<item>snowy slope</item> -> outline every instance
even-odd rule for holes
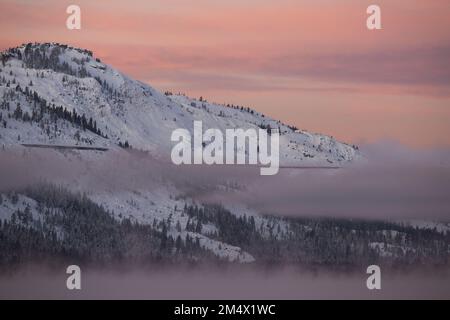
[[[220,105],[182,95],[164,94],[145,84],[130,78],[95,58],[90,51],[52,43],[40,44],[27,44],[1,53],[0,78],[0,146],[4,149],[20,149],[22,144],[32,144],[104,147],[117,150],[126,142],[136,149],[148,151],[156,156],[168,157],[173,145],[170,139],[173,129],[184,128],[193,131],[193,122],[200,119],[203,123],[203,129],[216,128],[223,130],[231,128],[278,128],[280,132],[280,165],[321,165],[340,166],[358,160],[361,156],[356,148],[337,141],[329,136],[298,130],[253,110],[244,107]],[[200,234],[185,229],[189,218],[180,210],[186,203],[191,204],[189,199],[173,200],[179,192],[171,187],[162,185],[159,189],[150,191],[133,189],[125,190],[87,190],[90,199],[112,212],[117,219],[128,218],[142,224],[156,224],[170,219],[171,225],[169,232],[175,239],[178,235],[183,239],[188,235],[192,238],[198,238],[201,245],[219,256],[234,261],[251,262],[255,259],[239,247],[218,241],[211,236],[216,230],[214,225],[204,225]],[[262,234],[267,237],[274,232],[287,230],[287,225],[280,220],[275,224],[253,212],[232,207],[233,213],[254,216]],[[0,211],[0,218],[8,220],[15,210],[25,210],[22,206],[28,206],[35,216],[35,202],[22,196],[15,205],[4,195],[5,200]],[[71,181],[61,181],[75,191],[79,191],[89,171],[82,175]],[[102,159],[96,152],[80,153],[75,151],[60,157],[75,156],[87,160]],[[85,124],[80,123],[81,116],[86,120]],[[179,231],[176,227],[177,223],[182,227]],[[59,152],[49,151],[57,156]]]
[[[193,99],[180,95],[166,95],[141,82],[131,79],[118,71],[94,58],[91,52],[62,45],[49,43],[24,45],[2,53],[2,63],[0,74],[0,95],[2,103],[1,113],[4,121],[0,133],[0,143],[9,146],[21,143],[34,143],[76,145],[91,145],[116,148],[118,144],[128,142],[134,148],[145,150],[161,155],[168,155],[173,145],[170,139],[173,129],[186,128],[192,132],[194,119],[203,121],[203,129],[216,128],[223,130],[230,128],[279,128],[281,134],[280,141],[280,163],[286,165],[341,165],[359,158],[359,152],[353,147],[337,141],[331,137],[297,130],[248,108],[219,105]],[[36,110],[36,103],[21,92],[25,90],[36,94],[50,104],[92,119],[102,134],[97,134],[88,130],[80,130],[80,127],[60,118],[53,122],[45,118],[39,121],[23,121],[12,116],[20,102],[21,111],[30,115]]]

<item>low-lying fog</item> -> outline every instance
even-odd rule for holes
[[[81,290],[67,290],[66,283],[67,276],[64,269],[59,270],[31,267],[11,275],[0,275],[0,299],[12,299],[16,298],[35,299],[53,298],[64,299],[262,299],[450,299],[450,270],[425,270],[405,272],[381,270],[381,290],[368,290],[366,286],[367,275],[365,269],[348,273],[317,271],[301,271],[290,268],[281,268],[274,270],[256,270],[250,267],[218,268],[181,268],[165,270],[135,269],[124,271],[98,269],[81,271]]]
[[[65,157],[55,152],[30,150],[16,153],[0,152],[0,192],[5,192],[13,188],[19,189],[42,180],[77,188],[81,191],[94,192],[104,190],[150,190],[166,183],[176,187],[179,193],[188,195],[199,202],[212,202],[226,204],[242,204],[258,212],[272,215],[375,219],[414,219],[450,221],[450,150],[413,150],[397,144],[382,143],[365,146],[364,153],[367,160],[338,170],[323,170],[281,169],[276,176],[260,176],[258,168],[246,166],[176,166],[166,159],[157,159],[147,154],[118,152],[108,152],[97,156],[89,161],[76,157]],[[216,187],[226,181],[242,186],[238,193]]]

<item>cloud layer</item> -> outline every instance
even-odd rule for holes
[[[120,152],[108,152],[86,161],[72,157],[66,157],[56,152],[36,150],[24,152],[0,152],[0,191],[19,189],[43,180],[68,186],[72,189],[91,192],[108,190],[114,192],[126,190],[151,190],[162,185],[175,186],[179,195],[186,195],[200,202],[210,202],[243,206],[263,214],[299,217],[321,217],[379,219],[400,219],[450,220],[450,150],[420,151],[406,148],[394,143],[381,143],[364,147],[367,161],[334,170],[308,169],[281,169],[276,176],[260,176],[258,167],[238,166],[201,166],[195,165],[175,166],[167,159],[157,159],[147,154]]]

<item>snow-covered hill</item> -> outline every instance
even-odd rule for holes
[[[342,165],[358,158],[359,154],[355,147],[337,141],[331,137],[299,130],[245,107],[220,105],[169,93],[161,93],[148,85],[130,78],[95,58],[90,51],[53,43],[29,44],[7,50],[1,54],[0,76],[1,120],[0,143],[7,147],[19,144],[45,144],[84,145],[113,148],[126,144],[138,149],[150,151],[159,155],[168,155],[173,145],[170,140],[172,130],[179,128],[186,128],[192,132],[194,120],[202,120],[204,129],[215,128],[223,130],[229,128],[278,128],[280,132],[280,165]]]
[[[52,190],[5,192],[0,194],[0,221],[14,221],[13,227],[27,234],[31,229],[20,229],[16,224],[30,227],[37,232],[43,232],[44,238],[53,233],[66,245],[65,239],[84,242],[84,236],[96,239],[105,245],[113,240],[107,235],[98,235],[89,227],[92,217],[78,217],[76,213],[67,219],[63,216],[77,206],[94,210],[105,229],[129,232],[128,221],[147,228],[154,235],[152,239],[155,252],[167,240],[168,256],[180,254],[197,257],[205,250],[224,260],[246,262],[275,259],[316,263],[342,263],[327,260],[345,251],[353,263],[377,251],[393,252],[408,243],[409,235],[422,232],[393,224],[387,226],[402,236],[385,235],[385,225],[368,224],[369,231],[360,232],[339,221],[324,222],[288,220],[280,217],[263,216],[253,210],[233,204],[226,204],[222,207],[209,207],[195,202],[170,182],[156,183],[157,187],[143,188],[131,183],[121,188],[100,188],[90,185],[93,180],[101,178],[102,173],[94,172],[97,163],[105,163],[107,158],[132,153],[121,150],[128,147],[149,152],[153,158],[167,158],[172,148],[171,136],[173,129],[184,128],[192,133],[194,120],[203,121],[203,129],[255,128],[280,129],[280,164],[299,166],[344,166],[362,158],[357,148],[337,141],[326,135],[310,133],[285,124],[246,107],[214,104],[202,99],[194,99],[168,92],[162,93],[148,85],[130,78],[95,58],[90,51],[53,43],[27,44],[1,53],[0,78],[0,147],[24,158],[30,151],[23,144],[102,147],[113,151],[102,153],[92,151],[63,153],[53,149],[30,160],[49,163],[67,160],[79,168],[77,174],[54,179],[53,183],[64,185],[68,190],[63,192]],[[401,255],[391,254],[403,260],[423,246],[428,254],[439,257],[448,251],[441,230],[430,232],[430,243],[435,237],[442,244],[437,253],[429,248],[429,243],[411,245],[411,250]],[[78,235],[69,222],[86,223],[85,234]],[[388,249],[371,244],[381,240],[392,243]],[[329,248],[322,258],[316,239],[321,239],[320,246]],[[141,230],[137,227],[130,233],[139,239]],[[82,192],[88,199],[70,195]],[[331,231],[340,241],[329,238]],[[113,242],[122,240],[119,232]],[[14,233],[7,233],[14,242]],[[2,226],[8,230],[12,226],[7,224]]]

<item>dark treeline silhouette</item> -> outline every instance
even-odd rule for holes
[[[200,245],[199,235],[203,234],[214,240],[237,246],[254,257],[257,265],[276,265],[321,266],[348,269],[375,264],[394,267],[403,267],[424,265],[433,266],[448,266],[448,246],[450,242],[450,235],[431,230],[418,229],[388,222],[323,218],[284,218],[269,216],[263,218],[244,215],[235,215],[220,205],[206,204],[201,206],[185,205],[183,211],[189,218],[184,232],[179,221],[174,222],[171,214],[161,220],[154,220],[152,224],[141,224],[119,213],[109,212],[93,202],[83,194],[74,194],[61,187],[43,184],[21,191],[0,195],[0,206],[6,198],[13,204],[23,201],[22,194],[37,202],[37,208],[24,204],[15,211],[10,219],[0,221],[0,264],[5,267],[46,258],[57,260],[73,259],[89,263],[110,263],[114,262],[135,263],[177,263],[189,261],[225,262]],[[204,227],[214,225],[213,229]]]
[[[38,202],[39,218],[33,217],[30,207],[14,212],[10,220],[0,221],[0,266],[9,266],[22,263],[33,262],[38,262],[42,259],[77,261],[87,263],[173,263],[203,260],[213,261],[218,259],[200,246],[198,241],[192,237],[187,237],[183,241],[179,236],[176,240],[168,231],[168,222],[164,221],[155,226],[139,224],[127,218],[117,219],[113,213],[107,211],[101,206],[94,203],[82,194],[74,194],[61,187],[43,184],[20,192]],[[7,195],[14,204],[20,201],[19,193],[13,192]],[[4,196],[0,195],[1,202]]]
[[[288,263],[310,265],[323,265],[337,267],[368,265],[373,263],[393,265],[447,265],[449,256],[447,250],[450,240],[450,235],[439,233],[434,230],[418,229],[381,221],[371,221],[347,219],[317,218],[287,218],[269,217],[258,224],[253,216],[236,216],[221,206],[208,204],[201,207],[193,205],[184,207],[184,211],[191,219],[188,224],[190,229],[199,232],[202,228],[202,224],[210,223],[216,226],[218,230],[212,237],[218,240],[238,246],[250,253],[260,262],[273,263]]]

